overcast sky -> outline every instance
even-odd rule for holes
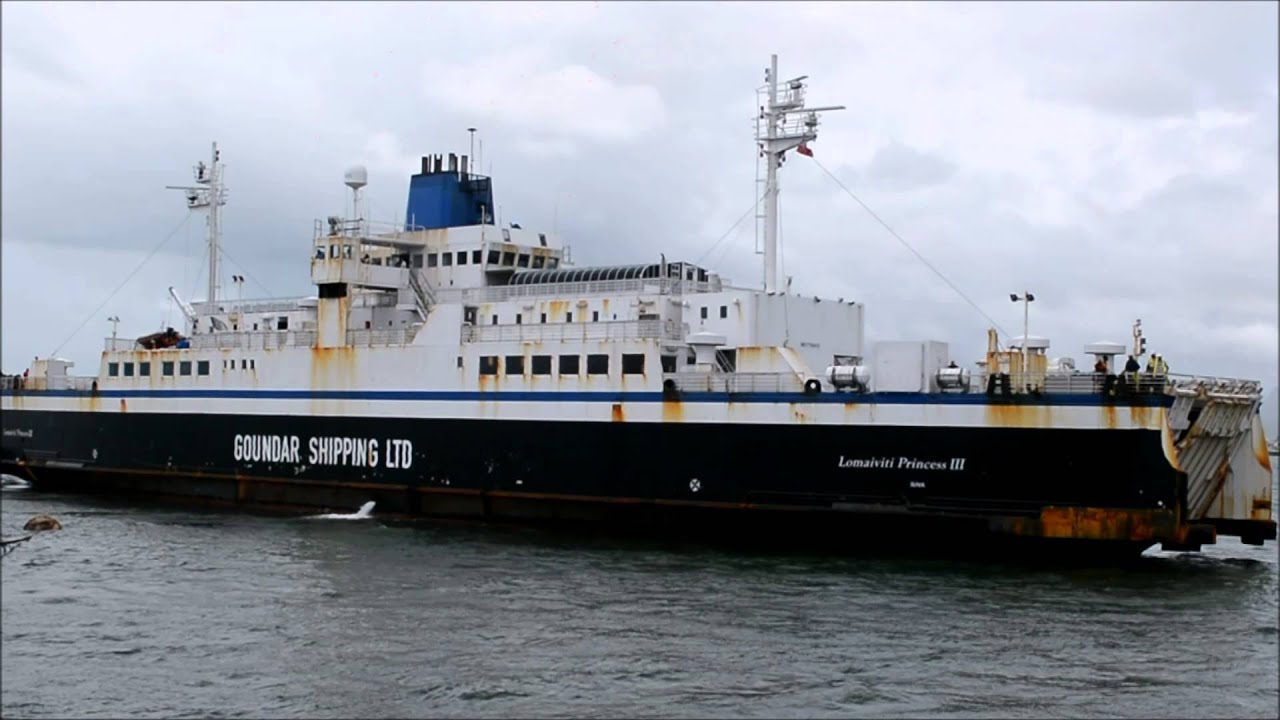
[[[183,198],[163,186],[190,182],[191,166],[218,140],[227,166],[226,251],[250,277],[244,296],[310,295],[308,255],[312,221],[343,208],[342,170],[357,161],[369,167],[371,209],[381,218],[403,217],[408,179],[425,153],[467,152],[467,126],[478,127],[503,220],[560,232],[580,266],[671,259],[701,260],[741,285],[761,282],[751,220],[707,252],[755,200],[754,96],[772,51],[779,54],[782,78],[808,74],[811,104],[849,107],[824,116],[814,155],[1006,331],[1021,334],[1022,312],[1008,293],[1032,290],[1031,328],[1084,368],[1083,343],[1104,339],[1128,343],[1132,320],[1141,318],[1152,350],[1166,354],[1173,370],[1262,379],[1271,387],[1277,375],[1277,5],[1273,3],[746,3],[98,4],[4,3],[3,27],[3,368],[17,373],[89,321],[59,353],[91,372],[115,313],[123,335],[136,336],[179,321],[166,288],[202,299],[203,219],[192,217],[104,308],[94,310],[187,215]],[[947,340],[959,360],[972,363],[984,350],[987,321],[878,224],[810,159],[792,155],[781,172],[783,260],[796,292],[865,302],[869,339]]]

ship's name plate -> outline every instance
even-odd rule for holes
[[[413,460],[413,447],[410,440],[390,438],[383,439],[329,436],[311,437],[305,442],[297,435],[240,435],[234,437],[233,457],[238,462],[264,462],[357,467],[382,467],[394,469],[409,469]]]
[[[942,460],[932,459],[925,459],[904,456],[888,457],[850,458],[840,455],[838,461],[838,468],[937,471],[963,471],[967,459],[963,457],[954,457]]]

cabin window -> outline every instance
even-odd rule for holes
[[[126,377],[132,377],[134,374],[134,362],[124,362],[123,365],[123,375]]]
[[[456,264],[461,266],[467,264],[467,252],[463,251],[460,251],[455,254],[457,255]]]
[[[599,312],[597,311],[592,311],[592,322],[598,322],[599,320]]]
[[[519,325],[522,324],[522,314],[518,312],[515,316],[515,324]]]
[[[325,259],[325,254],[323,246],[318,246],[316,249],[315,258],[321,260]]]
[[[115,377],[119,375],[119,363],[115,362],[109,362],[108,365],[108,376]]]
[[[412,256],[412,268],[419,269],[423,267],[424,262],[423,253],[414,253]]]
[[[573,320],[573,316],[572,312],[566,312],[566,318],[565,322],[570,324]]]
[[[330,244],[330,258],[335,259],[340,258],[340,245],[336,244]]]
[[[505,374],[509,376],[512,375],[523,375],[524,369],[524,356],[505,356]]]
[[[473,250],[471,256],[471,263],[477,265],[481,264],[482,252],[481,250]]]
[[[277,320],[277,330],[288,330],[288,316],[280,316]]]
[[[700,317],[704,320],[708,318],[708,308],[704,306],[700,310]]]
[[[562,376],[576,376],[580,374],[580,356],[576,355],[559,355],[559,374]]]
[[[353,259],[353,246],[349,244],[345,244],[343,247],[344,257],[346,259]]]
[[[435,253],[430,253],[426,255],[427,261],[427,267],[437,267],[438,263],[438,255]]]
[[[531,357],[531,371],[533,375],[551,375],[551,355],[536,355]]]
[[[545,259],[543,256],[534,256],[532,259],[532,267],[536,269],[544,267]]]
[[[520,253],[517,258],[517,266],[520,267],[527,268],[529,265],[529,255],[525,253]]]
[[[467,324],[473,325],[477,324],[477,308],[473,306],[464,306],[464,323]]]
[[[457,368],[462,369],[464,365],[462,356],[458,356],[456,359],[456,364]]]
[[[139,376],[144,377],[150,377],[151,364],[150,362],[139,362]]]
[[[677,371],[677,355],[660,355],[661,368],[664,373],[673,373]]]
[[[727,318],[727,306],[723,305],[720,308],[720,318],[723,319]]]
[[[441,254],[441,260],[443,266],[452,266],[453,256],[452,252],[445,252]]]
[[[253,323],[253,331],[258,331],[259,327],[257,322]]]
[[[645,354],[622,354],[622,372],[624,375],[629,374],[643,374],[645,371]]]
[[[499,264],[499,259],[500,255],[499,251],[495,250],[489,250],[487,258],[487,264],[494,265]]]
[[[606,354],[589,354],[587,357],[587,375],[608,375],[609,356]]]
[[[493,314],[491,320],[491,324],[493,325],[497,325],[498,323],[498,314]]]
[[[256,369],[256,360],[251,358],[249,361],[249,369],[254,370]]]
[[[182,376],[190,376],[192,369],[192,365],[191,361],[180,361],[179,366],[179,374]]]
[[[545,233],[539,233],[538,237],[539,237],[540,244],[543,248],[548,246],[547,239]]]
[[[246,359],[241,359],[241,368],[242,370],[247,369],[248,365],[248,360]]]
[[[167,376],[174,376],[174,361],[162,361],[162,375]]]
[[[197,362],[197,374],[202,376],[206,376],[210,374],[210,364],[208,360],[201,360]]]
[[[479,371],[480,375],[488,375],[492,376],[498,374],[498,356],[480,356]]]
[[[547,259],[546,267],[550,269],[554,269],[558,267],[559,263],[559,259],[553,257]]]
[[[515,261],[515,253],[511,252],[502,252],[502,260],[501,264],[504,266],[513,266]]]
[[[541,313],[540,318],[540,322],[544,324],[547,322],[547,314],[545,313]]]

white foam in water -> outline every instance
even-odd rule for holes
[[[372,500],[363,504],[356,513],[332,513],[310,516],[314,519],[349,520],[357,520],[370,519],[372,511],[376,503]]]
[[[0,474],[0,488],[17,490],[30,488],[30,483],[18,477],[6,474]]]

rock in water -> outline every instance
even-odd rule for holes
[[[32,517],[24,526],[24,530],[37,532],[51,530],[61,530],[62,526],[57,519],[49,515],[42,514]]]

